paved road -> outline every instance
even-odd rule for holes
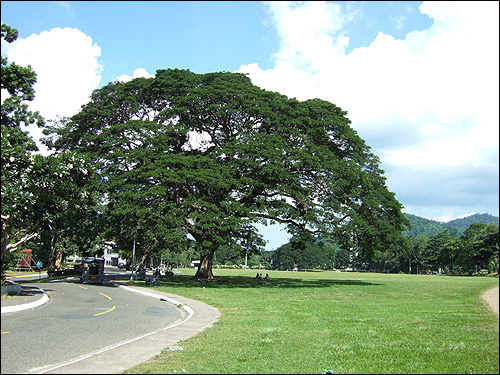
[[[98,285],[84,285],[67,280],[52,283],[32,284],[43,288],[50,298],[49,302],[37,308],[13,313],[2,314],[2,332],[1,343],[1,373],[39,373],[63,363],[67,363],[71,361],[144,335],[181,321],[187,315],[184,311],[164,301],[115,287]]]

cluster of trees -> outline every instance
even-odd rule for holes
[[[411,225],[404,233],[405,239],[403,243],[392,247],[371,257],[358,253],[353,253],[327,241],[315,238],[301,246],[294,240],[273,251],[266,251],[248,258],[245,264],[245,257],[230,247],[222,248],[213,261],[219,266],[242,268],[246,263],[247,267],[286,270],[297,268],[302,269],[344,269],[349,268],[364,271],[400,273],[423,273],[434,272],[468,274],[498,272],[498,217],[487,214],[476,214],[444,223],[409,214],[403,214],[408,218]]]
[[[370,256],[360,253],[353,253],[327,241],[316,239],[300,246],[292,241],[280,247],[274,251],[264,251],[260,256],[255,256],[246,264],[250,267],[264,267],[268,269],[287,270],[296,268],[301,269],[342,269],[351,268],[358,271],[364,271],[394,273],[410,273],[417,274],[428,273],[469,274],[498,272],[499,226],[495,224],[474,223],[461,235],[449,230],[442,231],[435,235],[428,237],[424,235],[416,237],[406,236],[405,241],[399,246],[394,246],[383,252]],[[244,263],[244,259],[237,253],[228,248],[216,258],[218,264],[225,264],[241,267]]]
[[[304,243],[299,246],[293,241],[282,246],[275,250],[269,251],[263,251],[258,254],[249,255],[240,253],[229,247],[222,248],[216,255],[214,262],[218,267],[242,268],[246,265],[249,268],[260,268],[280,270],[288,270],[296,268],[305,269],[317,269],[330,270],[335,266],[339,268],[345,268],[349,267],[350,261],[350,252],[326,242],[314,240],[313,241]]]
[[[377,272],[394,272],[419,273],[440,272],[458,274],[469,274],[498,272],[499,260],[499,226],[493,223],[488,224],[477,223],[473,224],[461,235],[449,230],[444,231],[430,237],[422,236],[414,238],[408,236],[402,249],[393,249],[372,259],[362,256],[356,256],[353,260],[353,268]]]
[[[93,194],[88,190],[89,182],[93,177],[92,168],[84,156],[69,151],[52,156],[43,156],[37,153],[38,148],[32,138],[23,128],[33,124],[43,128],[45,121],[39,113],[30,111],[27,103],[33,100],[35,93],[33,87],[37,76],[30,66],[24,67],[8,62],[7,58],[1,56],[1,84],[2,94],[8,96],[2,101],[1,112],[1,219],[2,223],[1,246],[2,266],[7,263],[11,253],[25,245],[30,240],[39,238],[43,232],[49,260],[54,263],[55,249],[66,222],[86,208],[89,203],[89,197]],[[1,30],[1,38],[10,44],[17,39],[18,31],[2,23]]]

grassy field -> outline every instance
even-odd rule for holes
[[[161,354],[148,362],[130,369],[127,373],[183,373],[182,368],[187,373],[321,373],[324,368],[337,373],[499,373],[499,319],[479,297],[481,293],[498,285],[498,278],[486,277],[457,277],[434,275],[407,275],[360,273],[263,271],[271,276],[270,285],[259,285],[254,276],[257,271],[229,270],[216,270],[216,276],[229,282],[196,282],[190,279],[195,270],[182,270],[182,277],[163,278],[161,287],[148,287],[202,301],[218,308],[223,316],[213,327],[190,339],[179,343],[183,350]]]

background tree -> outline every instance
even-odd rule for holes
[[[2,227],[1,252],[2,258],[37,236],[44,230],[50,231],[54,239],[60,232],[60,217],[62,213],[72,208],[74,204],[80,204],[89,179],[92,177],[91,168],[84,159],[69,151],[56,156],[43,156],[35,153],[39,150],[34,141],[22,127],[35,123],[40,127],[44,126],[44,119],[36,112],[29,111],[27,102],[34,99],[33,85],[36,81],[36,75],[30,66],[24,67],[8,62],[6,57],[1,57],[1,88],[7,90],[8,96],[2,101],[1,114],[1,161]],[[2,23],[1,30],[1,38],[10,43],[17,39],[18,31]],[[50,243],[55,246],[55,239]]]
[[[31,153],[38,150],[36,144],[26,131],[22,130],[21,126],[27,126],[35,122],[39,125],[43,125],[43,119],[38,113],[29,111],[26,102],[34,99],[34,93],[33,86],[36,81],[36,75],[30,66],[22,67],[14,63],[9,64],[6,57],[1,56],[1,89],[7,91],[8,97],[3,99],[1,109],[1,178],[2,200],[2,236],[1,251],[2,257],[15,249],[38,234],[34,229],[33,216],[31,210],[24,208],[31,205],[33,199],[23,187],[29,182],[28,172],[34,163]],[[1,38],[10,44],[18,38],[18,31],[2,23],[1,28]]]
[[[457,259],[457,263],[465,272],[472,273],[476,272],[481,269],[488,269],[490,262],[498,263],[499,233],[498,225],[492,224],[487,225],[480,223],[475,223],[469,227],[461,238],[462,240],[462,247]]]
[[[346,113],[332,103],[317,99],[302,102],[255,87],[245,75],[233,73],[194,74],[187,70],[158,70],[154,79],[139,78],[126,83],[113,83],[93,92],[90,102],[75,116],[52,127],[47,145],[59,151],[78,150],[87,154],[98,167],[108,202],[106,212],[122,233],[134,233],[139,225],[144,229],[142,242],[145,252],[159,251],[164,240],[194,239],[194,247],[201,259],[196,278],[213,278],[212,269],[214,252],[222,246],[238,242],[250,231],[255,234],[254,223],[271,221],[285,224],[289,232],[297,236],[307,233],[328,235],[345,248],[367,253],[384,249],[391,243],[402,240],[401,232],[408,223],[401,211],[401,205],[387,188],[378,159],[349,125]]]
[[[440,270],[451,269],[456,255],[453,244],[458,238],[455,233],[448,230],[431,237],[426,245],[425,252],[427,255],[428,262],[432,270]]]
[[[351,252],[348,250],[340,248],[338,248],[335,254],[335,268],[341,269],[345,269],[349,267],[351,262]]]

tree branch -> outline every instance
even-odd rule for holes
[[[316,234],[322,232],[320,229],[314,230],[307,229],[304,224],[297,223],[297,222],[291,219],[285,219],[264,214],[260,213],[253,212],[249,214],[256,216],[257,217],[264,218],[272,220],[277,221],[283,224],[291,224],[299,228],[312,234]]]
[[[25,236],[22,238],[17,242],[13,244],[8,244],[6,247],[7,252],[9,252],[9,253],[16,250],[19,246],[37,236],[38,234],[39,236],[39,232],[36,232]]]

